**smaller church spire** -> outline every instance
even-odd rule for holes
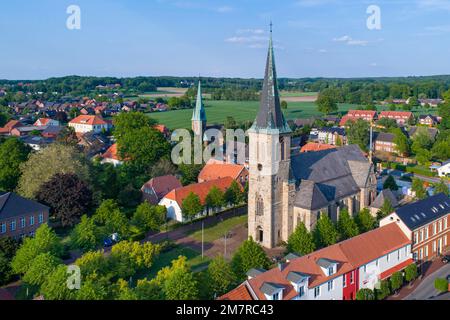
[[[193,114],[192,120],[195,121],[202,121],[206,122],[206,114],[203,103],[202,94],[201,83],[200,78],[198,84],[198,89],[196,101],[196,105],[194,109]]]

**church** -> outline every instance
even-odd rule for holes
[[[354,216],[362,209],[369,207],[375,199],[377,182],[373,166],[364,155],[360,148],[355,145],[345,146],[341,148],[291,155],[291,138],[292,132],[287,123],[281,110],[271,29],[269,48],[259,110],[255,121],[249,131],[249,173],[248,220],[249,236],[266,248],[274,248],[287,240],[299,223],[303,222],[308,230],[313,230],[320,216],[325,214],[335,221],[339,218],[340,211],[345,208]]]

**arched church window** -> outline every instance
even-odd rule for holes
[[[284,138],[280,138],[281,152],[281,159],[282,161],[285,160],[285,143]]]
[[[264,202],[262,197],[261,196],[257,196],[256,203],[256,215],[260,216],[264,215]]]

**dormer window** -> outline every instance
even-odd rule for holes
[[[334,266],[332,266],[328,268],[328,276],[330,276],[334,274]]]
[[[280,293],[278,293],[280,292],[276,293],[272,296],[272,300],[280,300],[279,297],[280,297]]]

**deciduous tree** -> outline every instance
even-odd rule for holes
[[[11,192],[15,189],[21,176],[20,165],[26,161],[30,152],[30,148],[16,138],[9,138],[4,142],[0,144],[0,190]]]
[[[338,231],[340,235],[340,239],[343,240],[357,236],[359,234],[359,230],[357,225],[353,218],[352,218],[349,213],[347,209],[340,211],[337,226]]]
[[[322,214],[317,223],[313,233],[314,240],[317,248],[327,247],[334,244],[338,241],[339,235],[337,230],[335,226],[331,220],[326,214]]]
[[[304,255],[311,253],[315,250],[315,245],[314,241],[313,236],[306,228],[303,222],[300,222],[293,233],[289,237],[287,245],[288,252]]]
[[[238,249],[234,255],[232,259],[232,267],[234,272],[239,280],[245,279],[247,273],[250,269],[255,268],[263,268],[267,269],[270,265],[270,261],[262,247],[258,244],[250,237],[249,239],[244,241]]]

